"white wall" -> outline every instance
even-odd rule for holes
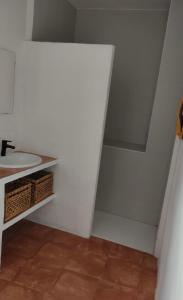
[[[116,46],[114,65],[107,118],[106,128],[103,152],[99,180],[96,207],[97,209],[124,217],[130,218],[154,225],[158,224],[163,199],[164,187],[168,170],[164,170],[161,165],[164,160],[168,161],[170,153],[167,152],[162,160],[161,153],[154,157],[152,150],[148,145],[146,153],[140,152],[146,150],[146,144],[148,136],[152,110],[155,97],[156,86],[165,34],[168,11],[165,7],[161,10],[155,2],[152,10],[150,3],[144,10],[141,6],[137,8],[135,2],[131,7],[129,2],[128,9],[119,10],[99,8],[100,9],[79,9],[77,12],[77,17],[75,38],[76,42],[91,43],[110,43]],[[120,141],[128,143],[127,146],[141,151],[132,151],[124,149],[124,144]],[[116,148],[106,146],[114,143],[110,141],[117,141]],[[171,146],[165,141],[167,149]],[[170,109],[167,112],[168,116],[172,113]],[[154,172],[160,174],[155,176]],[[156,159],[156,166],[153,166]],[[163,119],[163,113],[160,118]],[[156,143],[156,137],[153,142]],[[152,170],[156,167],[158,170]]]
[[[25,35],[26,20],[26,4],[27,4],[25,0],[0,0],[0,47],[17,52],[19,48],[21,43],[24,39]],[[12,115],[0,115],[0,138],[16,139],[16,116],[14,112]]]
[[[181,6],[181,0],[172,0],[172,4],[169,15],[162,56],[153,110],[150,126],[147,148],[145,153],[123,149],[116,149],[109,147],[104,147],[103,157],[101,169],[101,178],[99,184],[97,208],[102,210],[105,205],[106,210],[113,213],[117,213],[121,210],[123,216],[141,221],[153,225],[158,225],[161,211],[169,168],[170,161],[175,137],[175,131],[176,113],[179,100],[183,92],[182,80],[183,76],[183,70],[181,62],[183,59],[183,48],[181,34],[182,22],[181,7],[178,12],[176,6]]]
[[[25,40],[30,41],[32,40],[32,35],[34,19],[34,10],[35,0],[27,0],[26,3],[27,1],[26,14],[26,23],[25,36]]]
[[[34,11],[34,19],[33,32],[32,36],[34,41],[62,42],[74,42],[74,35],[76,15],[76,9],[66,0],[35,0]]]
[[[158,300],[182,300],[183,298],[183,239],[182,235],[183,229],[183,187],[182,183],[183,179],[183,141],[176,141],[178,148],[177,159],[175,164],[174,173],[171,184],[171,199],[169,197],[168,210],[164,234],[163,239],[163,245],[161,251],[159,266],[158,283],[156,298]]]
[[[35,214],[32,218],[36,221],[84,236],[89,237],[92,223],[95,200],[99,166],[109,89],[111,73],[113,53],[113,47],[105,45],[91,45],[43,43],[28,42],[24,44],[22,54],[25,58],[22,65],[22,82],[19,87],[22,91],[22,97],[20,102],[19,121],[20,134],[19,145],[25,150],[56,156],[64,159],[64,164],[58,167],[55,175],[57,199],[52,203]]]
[[[106,143],[112,142],[119,143],[128,143],[128,146],[133,148],[134,144],[141,146],[141,148],[146,148],[150,120],[154,101],[154,97],[159,69],[166,27],[167,22],[168,10],[160,10],[156,9],[152,10],[128,9],[124,10],[94,9],[81,9],[77,11],[75,38],[76,43],[105,44],[113,44],[116,48],[110,95],[105,134]]]
[[[159,257],[159,265],[158,284],[156,300],[183,300],[183,217],[183,187],[182,183],[183,179],[183,142],[176,139],[171,169],[167,189],[161,221],[159,231],[157,247],[157,254]],[[172,0],[168,28],[168,33],[166,41],[167,47],[167,57],[163,61],[166,74],[169,74],[169,80],[165,82],[162,77],[164,88],[166,91],[171,83],[174,87],[178,97],[183,94],[182,77],[183,79],[183,70],[181,62],[183,61],[183,45],[182,38],[183,16],[183,4],[182,0]]]
[[[0,29],[1,27],[0,34],[0,47],[4,47],[10,50],[14,50],[15,52],[19,48],[20,44],[24,38],[25,31],[25,27],[26,5],[26,1],[24,0],[0,0]]]

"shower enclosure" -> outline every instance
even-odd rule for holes
[[[153,253],[154,246],[161,210],[168,172],[174,137],[174,114],[177,104],[172,97],[171,103],[167,105],[166,98],[161,95],[163,83],[160,73],[166,73],[162,60],[163,50],[169,10],[169,1],[111,1],[105,1],[105,6],[102,1],[70,0],[51,1],[47,0],[35,0],[34,24],[33,29],[33,41],[65,42],[87,44],[111,44],[115,46],[115,57],[112,78],[100,169],[92,234],[104,238],[147,252]]]
[[[115,45],[115,56],[104,140],[97,195],[96,200],[96,208],[93,227],[93,234],[141,250],[152,253],[153,251],[163,198],[164,180],[163,171],[157,171],[157,167],[162,163],[161,154],[158,158],[154,152],[152,142],[156,144],[156,137],[152,140],[152,133],[155,129],[152,116],[153,112],[156,88],[167,21],[168,7],[152,7],[128,7],[121,9],[79,9],[77,15],[75,33],[75,42],[80,43],[99,43]]]

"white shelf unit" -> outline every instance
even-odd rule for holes
[[[43,163],[37,166],[27,169],[21,171],[15,174],[7,176],[1,179],[0,180],[0,266],[1,264],[2,241],[2,235],[4,230],[5,230],[17,222],[26,217],[30,214],[52,201],[56,198],[56,194],[53,194],[42,201],[36,204],[27,210],[11,220],[5,223],[4,222],[4,210],[5,190],[5,184],[16,180],[24,177],[42,170],[47,169],[59,164],[62,160],[56,159],[51,161]]]

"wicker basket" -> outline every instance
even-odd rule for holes
[[[6,222],[12,219],[16,216],[20,214],[30,208],[31,204],[31,183],[23,181],[24,180],[19,180],[6,184],[5,189],[5,204],[4,221]]]
[[[47,197],[53,194],[53,173],[45,171],[42,171],[38,172],[26,177],[26,180],[32,184],[32,202],[31,200],[32,205],[33,205],[43,200]]]

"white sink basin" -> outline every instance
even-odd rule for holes
[[[31,167],[37,165],[39,165],[42,161],[41,157],[38,156],[33,154],[19,152],[15,152],[13,153],[7,154],[6,156],[0,157],[0,167],[7,168],[22,168]]]

